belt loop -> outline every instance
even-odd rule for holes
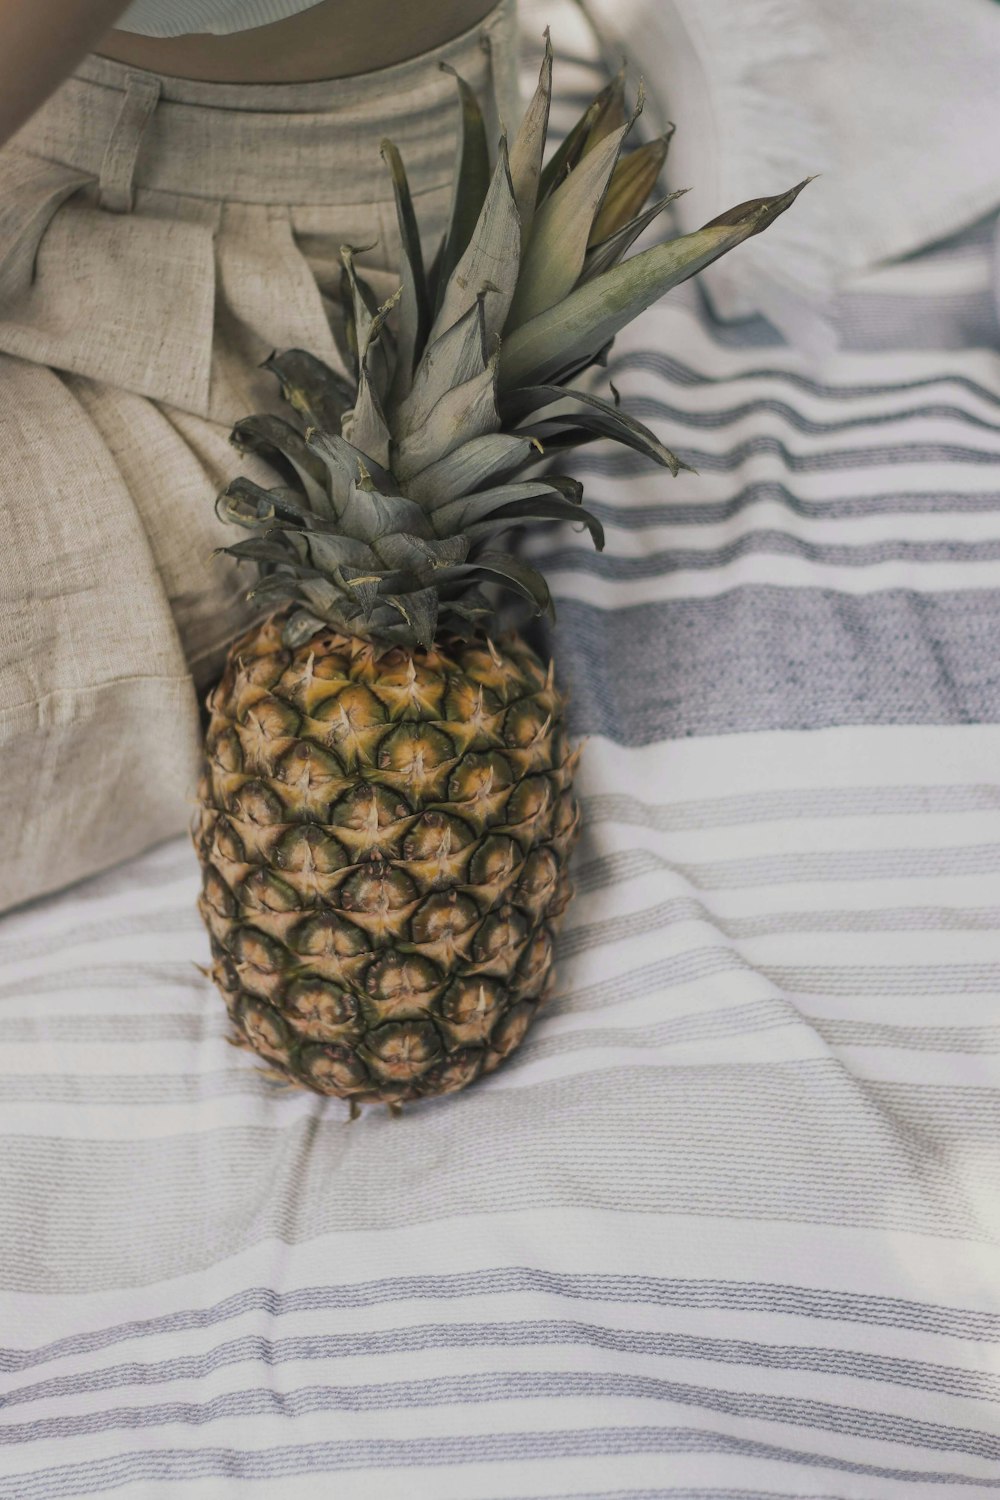
[[[489,127],[495,141],[502,129],[510,133],[511,141],[519,123],[523,107],[521,95],[519,65],[519,34],[515,0],[500,0],[481,22],[480,44],[486,55],[488,68],[487,92],[490,96]]]
[[[159,100],[161,89],[160,80],[154,75],[130,72],[121,106],[105,150],[100,171],[98,201],[100,207],[111,212],[128,214],[133,208],[133,175],[144,132]]]

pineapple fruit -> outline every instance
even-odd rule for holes
[[[553,930],[570,897],[567,862],[579,825],[564,704],[552,673],[516,632],[497,635],[495,592],[506,589],[539,612],[552,609],[545,580],[503,541],[513,528],[562,519],[583,524],[601,548],[601,523],[583,508],[579,483],[538,466],[541,459],[585,441],[612,437],[677,473],[682,463],[616,402],[567,383],[601,358],[617,330],[665,291],[775,220],[800,190],[742,204],[698,231],[624,258],[632,243],[670,200],[647,203],[666,153],[666,137],[623,153],[632,124],[620,75],[597,97],[549,161],[544,162],[553,58],[547,41],[539,82],[513,143],[490,152],[475,95],[459,78],[460,128],[450,224],[434,262],[426,271],[404,166],[391,142],[382,146],[395,193],[402,257],[399,291],[379,307],[345,246],[343,284],[354,382],[297,349],[267,360],[299,422],[254,415],[235,425],[233,443],[269,462],[279,481],[268,490],[240,476],[219,496],[219,513],[251,534],[223,550],[258,565],[252,596],[271,612],[232,645],[222,679],[207,699],[206,761],[193,833],[204,873],[200,909],[210,933],[214,976],[240,1041],[288,1079],[351,1103],[401,1103],[461,1089],[498,1066],[518,1044],[552,986]]]

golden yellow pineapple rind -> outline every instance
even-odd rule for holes
[[[278,1070],[314,1090],[364,1103],[404,1101],[464,1088],[516,1048],[551,984],[554,928],[569,898],[566,861],[580,821],[571,786],[575,758],[564,733],[564,706],[549,674],[522,639],[439,642],[433,649],[380,648],[330,630],[293,649],[282,644],[283,613],[234,643],[224,676],[210,697],[207,756],[195,836],[205,874],[199,906],[211,936],[214,977],[225,998],[238,1037]]]

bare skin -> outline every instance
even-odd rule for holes
[[[88,52],[95,52],[137,68],[190,79],[224,82],[293,82],[349,76],[386,67],[441,44],[469,29],[492,9],[496,0],[434,0],[430,6],[401,5],[398,0],[322,0],[307,10],[272,24],[224,36],[196,35],[174,38],[145,38],[113,28],[129,0],[0,0],[0,145],[11,137]]]
[[[42,5],[33,0],[0,0],[0,145],[12,135],[88,52],[96,48],[125,8],[126,0],[46,0]]]

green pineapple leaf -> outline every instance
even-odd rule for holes
[[[346,535],[369,543],[380,537],[400,531],[418,533],[428,530],[429,523],[425,512],[415,501],[400,496],[383,494],[374,488],[366,475],[359,480],[353,480],[347,503],[339,519]]]
[[[352,484],[362,470],[368,473],[375,488],[384,494],[398,493],[398,487],[389,471],[338,433],[311,429],[305,435],[306,446],[324,463],[328,473],[331,491],[338,500],[338,509],[346,502]]]
[[[623,62],[614,76],[595,98],[597,109],[594,118],[587,131],[581,155],[581,161],[610,135],[626,126],[628,119],[625,98],[626,66]]]
[[[217,497],[215,508],[219,518],[252,529],[284,519],[294,522],[311,519],[311,512],[301,504],[301,495],[295,490],[283,487],[266,489],[242,475],[234,478]]]
[[[433,644],[437,623],[440,602],[437,590],[431,586],[400,596],[390,595],[387,600],[410,628],[416,644],[428,648]]]
[[[445,456],[412,477],[405,485],[406,493],[432,511],[453,499],[473,492],[486,483],[510,476],[539,461],[542,455],[542,448],[539,442],[523,435],[505,432],[491,432],[464,442]]]
[[[304,609],[297,609],[290,616],[283,628],[282,635],[283,643],[290,649],[295,649],[309,640],[319,632],[327,627],[327,622]]]
[[[389,467],[391,432],[384,408],[380,388],[387,380],[372,377],[372,370],[384,357],[382,341],[389,315],[403,294],[400,287],[378,310],[369,325],[366,344],[362,353],[359,370],[357,399],[353,410],[345,415],[342,424],[345,436],[366,455],[383,467]]]
[[[621,156],[615,168],[604,200],[592,223],[588,245],[593,246],[602,242],[631,220],[643,207],[655,187],[667,155],[669,142],[673,134],[672,130]]]
[[[571,428],[589,428],[595,435],[608,437],[640,452],[670,470],[674,477],[680,470],[690,468],[667,448],[646,426],[615,405],[592,393],[553,385],[521,388],[508,399],[503,408],[504,419],[511,422],[520,421],[527,415],[541,412],[540,423],[552,436],[556,429],[549,423],[564,424]],[[581,404],[593,410],[591,414],[575,412],[554,413],[549,410],[557,403]],[[534,424],[531,429],[545,445],[545,433]]]
[[[688,189],[678,189],[664,196],[640,212],[605,239],[591,245],[587,252],[578,284],[582,284],[618,264],[632,244],[651,223],[675,200],[686,193]]]
[[[605,543],[604,529],[600,520],[582,506],[553,493],[547,498],[513,501],[494,510],[482,520],[469,525],[467,535],[476,542],[488,535],[533,521],[567,521],[573,524],[581,524],[589,531],[597,551],[603,551]]]
[[[495,510],[511,503],[555,494],[557,489],[546,475],[534,481],[524,481],[498,486],[456,499],[436,509],[431,515],[435,528],[443,535],[458,531],[464,534],[470,525],[488,516]]]
[[[408,392],[414,368],[423,351],[430,325],[430,306],[420,238],[408,181],[400,154],[392,141],[383,140],[381,150],[392,177],[401,252],[402,288],[396,334],[397,347],[391,394],[394,402],[401,400]]]
[[[404,533],[394,533],[379,539],[373,547],[380,561],[395,569],[411,568],[422,574],[432,574],[434,570],[450,566],[465,561],[469,548],[468,538],[463,535],[449,535],[441,537],[427,537]]]
[[[445,571],[441,577],[445,579],[474,576],[489,582],[499,582],[503,588],[520,596],[532,605],[537,613],[553,614],[551,595],[544,578],[538,571],[520,559],[504,552],[487,550],[481,553],[467,563]]]
[[[588,107],[568,133],[548,162],[541,170],[536,211],[581,159],[591,129],[601,110],[600,95]]]
[[[460,112],[456,159],[452,181],[453,185],[448,227],[432,272],[432,294],[436,312],[440,312],[451,277],[464,256],[480,218],[490,181],[490,160],[484,120],[474,92],[449,64],[442,63],[442,70],[454,74],[459,90]]]
[[[464,253],[444,286],[440,306],[429,336],[431,341],[438,339],[471,308],[482,293],[486,340],[488,348],[503,329],[515,291],[520,265],[520,229],[505,140],[501,139],[497,161],[482,209]]]
[[[349,307],[348,332],[355,359],[356,378],[360,379],[366,351],[373,350],[368,376],[374,385],[381,401],[386,392],[389,379],[389,363],[387,351],[379,339],[372,341],[372,326],[379,314],[379,306],[373,290],[358,272],[354,260],[355,248],[341,245],[342,285],[346,295],[343,299]]]
[[[381,148],[392,184],[401,255],[400,287],[379,306],[349,247],[342,249],[344,321],[353,343],[356,385],[300,349],[273,355],[264,362],[307,427],[304,433],[272,416],[248,418],[233,429],[233,443],[268,463],[280,480],[270,490],[245,478],[225,487],[217,511],[250,535],[225,551],[258,565],[260,598],[295,606],[288,629],[302,642],[324,622],[382,645],[429,645],[436,631],[470,636],[489,618],[494,591],[505,588],[541,611],[552,604],[539,572],[513,555],[505,534],[521,527],[563,521],[587,529],[599,550],[605,542],[601,521],[583,506],[580,481],[549,471],[553,456],[600,439],[614,441],[677,473],[688,466],[619,403],[572,385],[579,372],[604,363],[618,329],[671,288],[774,221],[802,189],[738,205],[696,231],[627,257],[633,243],[678,194],[649,203],[666,154],[670,132],[627,152],[623,149],[643,101],[628,118],[623,72],[609,82],[543,166],[551,99],[552,49],[547,35],[537,86],[510,149],[501,138],[492,172],[482,113],[473,91],[459,78],[458,164],[446,234],[428,278],[405,164],[391,141]]]
[[[434,407],[449,391],[483,374],[489,362],[486,341],[484,306],[485,294],[483,290],[468,310],[445,332],[427,347],[417,369],[409,395],[396,407],[395,424],[397,438],[405,437],[429,421]]]
[[[377,566],[377,559],[371,548],[356,538],[342,535],[332,536],[322,533],[308,532],[304,539],[310,560],[318,570],[324,573],[331,572],[345,565],[360,569],[370,569]]]
[[[393,469],[404,482],[444,457],[465,440],[492,432],[499,424],[495,395],[497,356],[479,374],[445,392],[432,408],[423,424],[405,436],[399,444],[394,457]]]
[[[264,459],[285,478],[298,481],[312,510],[319,515],[333,516],[337,511],[328,489],[329,475],[322,461],[310,451],[301,433],[281,418],[268,414],[247,417],[236,423],[230,435],[230,442],[242,453],[254,453]]]
[[[293,348],[280,352],[273,352],[261,365],[279,378],[283,397],[310,425],[337,429],[345,411],[354,403],[354,388],[350,381],[308,351]]]
[[[668,449],[646,428],[635,420],[597,411],[587,412],[575,412],[571,417],[540,419],[525,430],[535,436],[551,451],[562,451],[594,440],[609,439],[633,450],[669,469],[674,478],[682,470],[694,472],[689,465]]]
[[[536,212],[531,238],[523,255],[521,270],[506,326],[507,335],[565,298],[575,285],[583,268],[592,224],[607,191],[627,127],[623,126],[605,136]]]
[[[499,375],[501,394],[523,384],[541,384],[574,362],[591,359],[626,324],[665,293],[753,235],[762,231],[790,206],[809,179],[785,193],[741,204],[693,233],[644,250],[573,290],[564,300],[515,330],[502,344]]]
[[[515,202],[521,226],[522,243],[526,245],[531,231],[541,176],[542,161],[549,120],[552,85],[553,57],[549,31],[546,27],[545,36],[545,48],[536,89],[522,120],[510,150],[509,162]]]
[[[214,554],[226,554],[242,560],[246,559],[262,562],[289,563],[298,560],[305,561],[307,557],[306,550],[303,546],[301,553],[292,547],[283,545],[264,536],[250,538],[227,546],[214,549]]]

